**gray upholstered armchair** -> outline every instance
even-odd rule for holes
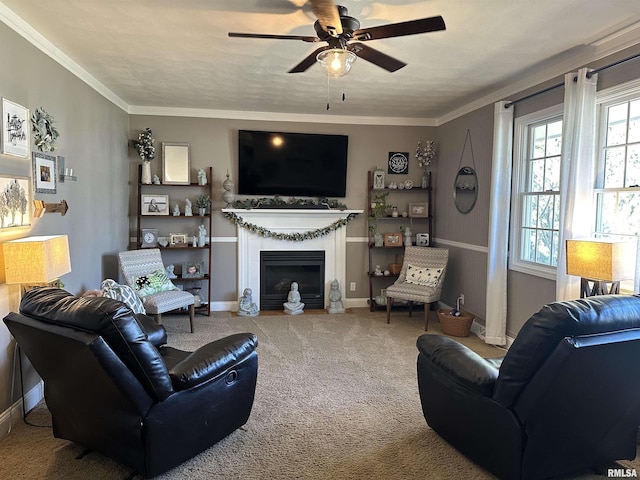
[[[428,316],[430,307],[432,303],[439,301],[448,260],[448,249],[416,246],[406,246],[403,263],[398,279],[394,284],[388,287],[386,291],[387,299],[387,323],[389,323],[391,307],[394,299],[408,300],[410,307],[409,315],[411,315],[413,302],[424,302],[425,330],[428,330]]]
[[[193,333],[194,309],[194,297],[191,293],[176,289],[170,282],[164,281],[165,288],[162,281],[166,279],[165,269],[159,249],[141,249],[121,252],[117,254],[120,270],[126,284],[133,288],[141,299],[147,314],[152,314],[157,324],[162,324],[161,314],[181,308],[188,307],[189,311],[190,325],[191,332]]]

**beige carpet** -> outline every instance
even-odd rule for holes
[[[405,312],[394,312],[391,324],[386,324],[383,312],[370,313],[367,309],[354,309],[343,315],[305,313],[301,316],[267,315],[249,318],[223,312],[207,317],[196,317],[195,334],[189,334],[187,317],[169,317],[165,319],[170,345],[189,350],[230,333],[246,331],[254,332],[259,338],[259,374],[254,407],[248,424],[211,448],[157,479],[334,479],[357,480],[388,479],[488,479],[493,477],[460,454],[429,429],[422,415],[417,387],[415,365],[417,354],[415,341],[423,332],[422,314],[409,318]],[[54,439],[49,428],[36,428],[20,423],[0,444],[0,479],[123,479],[130,471],[95,452],[79,460],[74,458],[84,449],[67,441]],[[502,352],[472,336],[460,340],[484,356],[501,356]],[[41,424],[51,422],[44,405],[31,413],[28,420]],[[439,324],[435,320],[430,323],[430,333],[439,333]],[[586,472],[571,478],[603,478]]]

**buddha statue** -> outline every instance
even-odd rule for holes
[[[292,282],[290,291],[287,298],[288,301],[283,304],[284,308],[284,313],[294,315],[302,314],[305,304],[301,302],[301,297],[298,288],[298,282]]]

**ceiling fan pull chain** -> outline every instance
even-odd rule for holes
[[[326,110],[328,111],[330,108],[330,75],[327,75],[327,99]]]

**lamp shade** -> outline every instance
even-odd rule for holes
[[[633,242],[627,241],[616,241],[601,239],[586,239],[582,240],[566,240],[566,258],[567,274],[589,279],[612,282],[634,278],[635,258],[635,246]]]
[[[29,284],[48,283],[71,271],[68,239],[66,235],[59,235],[55,236],[35,236],[6,242],[2,245],[5,270],[5,280],[7,284]]]

